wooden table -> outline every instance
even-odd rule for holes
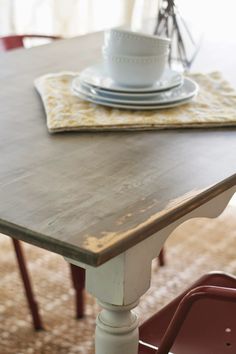
[[[50,135],[47,131],[42,103],[33,87],[33,81],[38,75],[61,70],[79,70],[93,63],[99,57],[103,34],[94,34],[58,42],[29,50],[18,50],[0,56],[0,75],[1,79],[0,114],[0,232],[62,255],[71,262],[87,269],[87,290],[97,297],[103,308],[97,319],[96,342],[96,354],[136,354],[138,341],[137,319],[131,310],[149,287],[152,259],[158,255],[167,237],[177,225],[190,218],[201,215],[210,217],[217,216],[224,208],[235,191],[236,179],[236,129],[176,130],[148,132],[116,133],[73,133]]]

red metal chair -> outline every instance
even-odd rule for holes
[[[140,337],[139,354],[166,354],[170,353],[179,354],[236,354],[236,277],[231,276],[223,273],[209,273],[201,278],[196,282],[186,291],[179,296],[144,323],[140,328]]]
[[[37,301],[36,301],[31,283],[30,278],[25,259],[22,247],[22,242],[16,239],[12,239],[19,268],[20,273],[23,283],[27,300],[31,314],[34,328],[35,330],[39,330],[43,329],[43,325],[41,317],[39,311]],[[70,264],[70,269],[71,273],[72,283],[74,287],[76,295],[75,297],[76,313],[76,318],[78,319],[83,318],[84,314],[84,299],[85,277],[85,269]]]
[[[158,257],[158,261],[160,266],[164,266],[165,264],[165,252],[163,247]]]
[[[12,239],[19,268],[21,277],[24,285],[26,296],[31,313],[32,317],[33,325],[35,329],[35,330],[39,330],[43,329],[43,326],[37,303],[35,299],[32,287],[30,280],[30,278],[26,264],[21,244],[18,240],[14,239]]]

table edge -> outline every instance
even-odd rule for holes
[[[50,251],[80,262],[96,267],[101,265],[107,261],[139,243],[140,242],[174,222],[195,209],[236,185],[236,174],[234,174],[217,184],[208,188],[175,208],[140,227],[131,232],[129,236],[116,242],[114,245],[100,252],[94,252],[71,245],[64,241],[54,239],[53,237],[30,230],[22,226],[0,219],[0,232],[6,235]]]

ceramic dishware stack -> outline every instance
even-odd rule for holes
[[[118,108],[141,110],[160,109],[177,106],[187,102],[195,96],[198,90],[197,84],[193,81],[182,76],[182,74],[167,68],[167,63],[170,41],[166,38],[139,33],[118,28],[105,31],[104,44],[102,48],[103,62],[85,69],[80,75],[73,80],[72,87],[74,93],[83,99],[98,104]]]

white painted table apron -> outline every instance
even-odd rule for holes
[[[94,267],[65,258],[68,261],[86,269],[86,287],[87,291],[97,298],[99,303],[103,309],[98,315],[96,320],[95,351],[96,354],[137,354],[139,337],[138,330],[138,320],[137,316],[132,310],[138,304],[140,297],[150,288],[151,270],[151,265],[152,261],[160,252],[166,240],[177,226],[190,219],[198,217],[213,218],[217,217],[223,212],[232,196],[236,191],[236,186],[234,186],[171,224],[128,250],[98,267]]]

